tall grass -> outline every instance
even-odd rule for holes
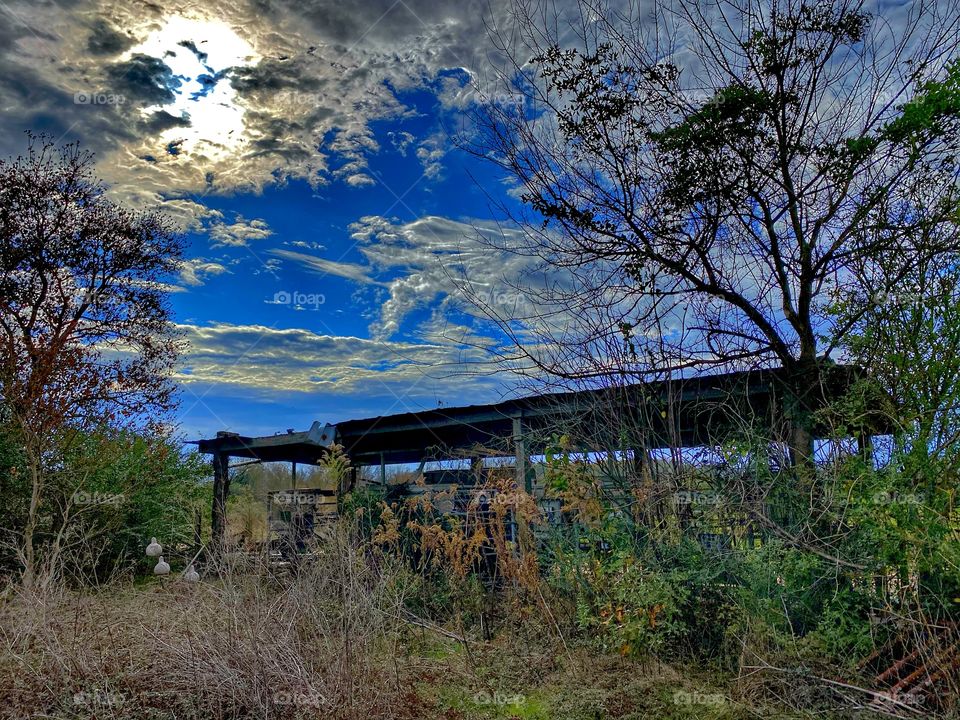
[[[227,559],[213,577],[193,587],[173,577],[145,586],[86,592],[67,592],[52,584],[41,593],[15,592],[0,613],[0,712],[4,717],[121,718],[177,717],[182,718],[402,718],[405,689],[393,661],[409,577],[403,569],[384,560],[373,562],[362,556],[348,529],[342,526],[319,555],[297,570],[276,571],[259,558]]]

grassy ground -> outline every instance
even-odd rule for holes
[[[619,718],[625,720],[646,718],[715,720],[766,717],[799,717],[783,708],[747,704],[736,699],[732,681],[715,672],[600,654],[582,647],[565,650],[561,647],[544,648],[515,637],[501,637],[492,642],[465,647],[457,642],[423,633],[411,646],[407,660],[418,700],[422,703],[425,717],[471,720],[485,718],[530,720]]]
[[[399,620],[392,610],[395,599],[382,587],[358,595],[312,584],[281,589],[260,582],[237,587],[214,583],[199,587],[154,583],[82,593],[62,592],[42,597],[20,595],[5,602],[0,623],[0,713],[3,717],[141,719],[158,718],[442,718],[448,720],[491,718],[595,720],[599,718],[723,719],[803,717],[776,705],[746,699],[742,686],[714,670],[627,659],[565,644],[536,628],[499,634],[492,642],[459,642],[442,631]]]

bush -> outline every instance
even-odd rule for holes
[[[198,454],[181,454],[178,442],[170,437],[146,435],[104,428],[96,432],[76,433],[61,440],[58,462],[49,472],[50,486],[43,505],[38,536],[49,573],[61,573],[74,584],[102,583],[114,575],[149,570],[142,548],[154,535],[167,548],[167,558],[187,552],[193,543],[194,511],[199,508],[206,493],[200,482],[207,474],[207,465]]]

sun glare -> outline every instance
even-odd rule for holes
[[[162,60],[172,71],[180,84],[172,90],[175,97],[174,102],[143,108],[144,115],[149,116],[161,110],[189,120],[189,126],[178,126],[164,130],[157,137],[158,146],[171,154],[199,154],[216,158],[236,152],[244,141],[244,108],[238,101],[237,95],[228,78],[221,74],[229,68],[255,64],[260,58],[251,45],[222,21],[175,16],[167,19],[161,27],[151,32],[143,42],[129,51],[129,55],[142,54]]]

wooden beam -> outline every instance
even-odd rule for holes
[[[226,526],[226,499],[229,493],[230,480],[229,473],[229,455],[222,452],[213,454],[213,495],[211,513],[211,548],[215,557],[222,553],[225,544]]]
[[[517,487],[523,487],[527,493],[532,493],[532,480],[529,470],[529,462],[527,452],[522,419],[519,415],[513,418],[513,439],[516,461],[515,470]]]

